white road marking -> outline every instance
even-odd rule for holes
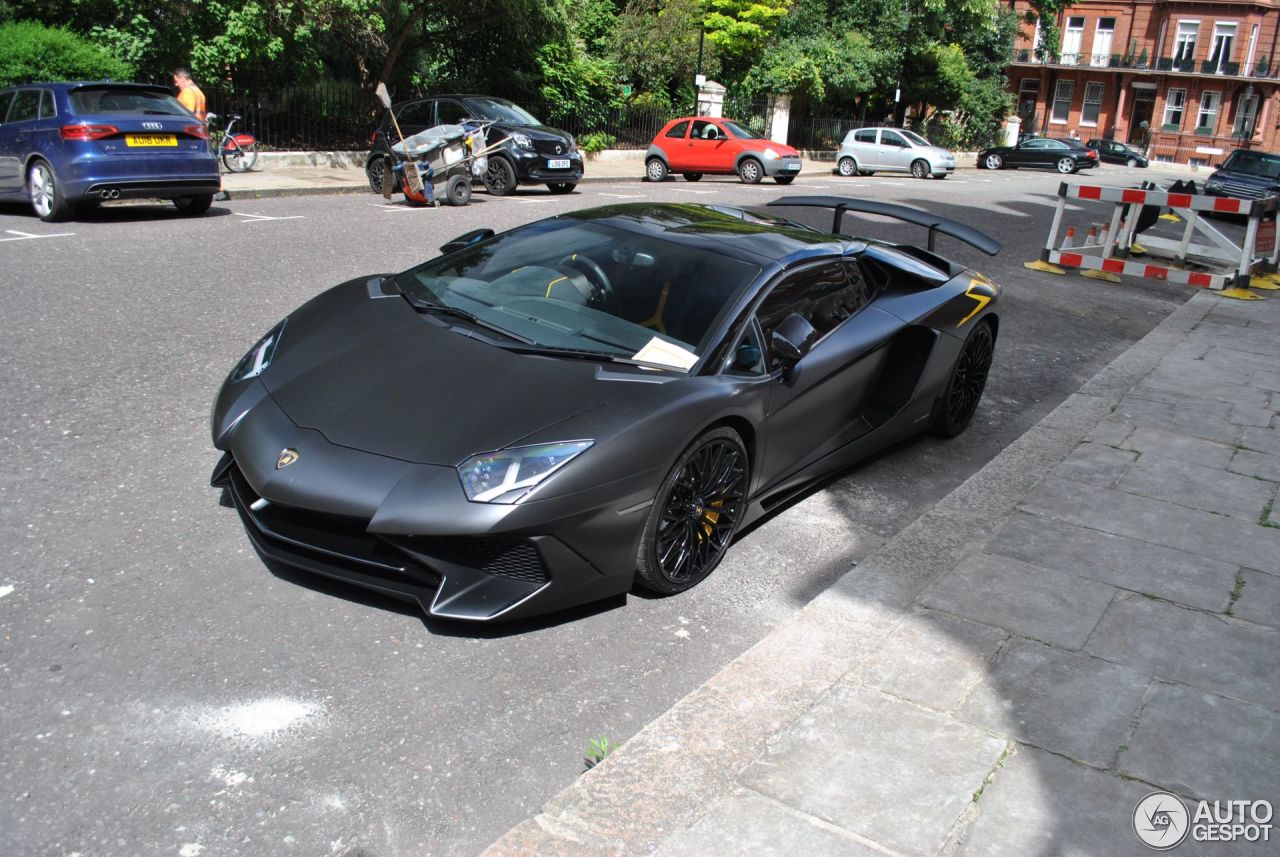
[[[11,594],[15,591],[15,587],[12,585],[7,585],[0,588],[0,599]]]
[[[598,195],[617,198],[638,198],[644,196],[641,194],[622,194],[602,192],[598,192]]]
[[[623,185],[621,184],[611,185],[610,187],[617,189],[634,189],[635,183]]]
[[[74,236],[75,233],[34,234],[13,230],[5,230],[6,233],[17,237],[7,238],[0,238],[0,242],[7,241],[13,241]]]
[[[553,201],[551,200],[545,199],[528,198],[530,199],[516,199],[515,202],[522,204],[541,204]]]
[[[830,185],[822,184],[823,185],[811,184],[809,187],[817,189],[825,189],[831,186]]]
[[[674,192],[693,194],[699,195],[716,193],[718,191],[712,190],[697,190],[689,189],[673,188]]]
[[[259,222],[277,220],[300,219],[304,219],[305,216],[269,216],[239,212],[233,212],[237,215],[248,219],[239,222],[246,223]]]

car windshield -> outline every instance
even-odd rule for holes
[[[715,344],[711,341],[723,315],[760,272],[760,267],[692,246],[628,231],[604,222],[559,218],[534,223],[424,264],[399,276],[398,281],[408,300],[424,312],[441,306],[458,315],[467,314],[486,328],[498,328],[519,342],[498,344],[511,348],[562,351],[568,356],[595,356],[688,371]]]
[[[907,130],[903,130],[898,133],[900,133],[912,142],[918,145],[925,146],[930,146],[934,145],[927,140],[919,135]]]
[[[748,140],[765,139],[759,134],[735,122],[729,121],[723,121],[722,124],[732,135],[736,139]]]
[[[1267,153],[1248,150],[1237,150],[1230,155],[1221,168],[1250,174],[1271,179],[1280,178],[1280,156]]]
[[[185,115],[189,112],[171,95],[149,90],[126,87],[105,87],[75,90],[69,94],[73,112],[78,115],[105,114],[172,115]]]
[[[467,105],[479,118],[521,125],[541,125],[540,121],[531,114],[515,104],[498,99],[483,97],[467,98]]]

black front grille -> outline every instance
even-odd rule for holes
[[[1272,189],[1260,187],[1251,184],[1226,180],[1219,180],[1217,187],[1218,191],[1227,196],[1239,198],[1254,199],[1274,193]]]
[[[548,140],[534,140],[535,149],[540,154],[549,157],[558,157],[567,158],[570,153],[569,147],[564,141]]]
[[[472,568],[487,574],[533,583],[543,583],[549,580],[542,558],[533,543],[526,539],[514,537],[428,537],[413,539],[412,550],[451,564]]]

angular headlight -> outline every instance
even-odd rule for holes
[[[241,360],[237,365],[231,376],[231,381],[239,381],[256,377],[268,368],[274,355],[287,320],[282,320],[257,342]]]
[[[517,502],[530,490],[572,459],[593,445],[591,439],[512,448],[497,452],[476,455],[457,468],[466,495],[470,501],[509,504]]]
[[[534,149],[534,146],[530,138],[526,135],[522,133],[513,133],[509,136],[518,147],[528,150]]]

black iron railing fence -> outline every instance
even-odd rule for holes
[[[224,124],[234,112],[243,116],[237,127],[254,135],[265,149],[356,150],[368,147],[370,137],[382,109],[375,95],[355,84],[326,83],[312,86],[290,87],[273,90],[250,91],[221,85],[203,86],[209,110],[218,114]]]

